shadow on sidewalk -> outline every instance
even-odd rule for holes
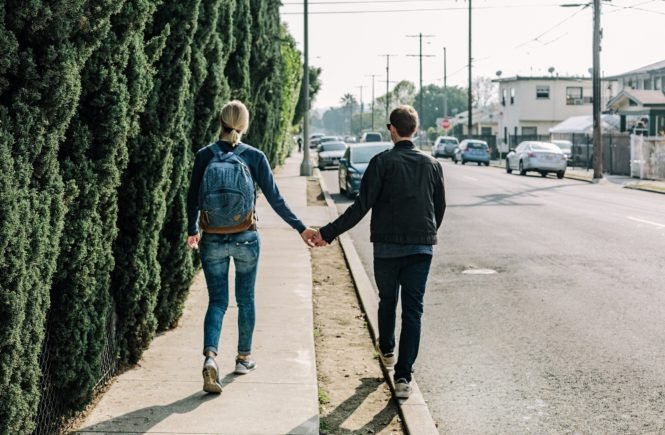
[[[117,432],[146,433],[156,425],[172,415],[177,414],[186,414],[193,411],[205,402],[219,398],[219,394],[209,394],[202,391],[193,394],[169,404],[163,405],[155,405],[139,409],[105,421],[78,429],[75,433],[108,433]],[[225,387],[232,383],[236,376],[232,373],[225,376],[222,380],[222,385]]]
[[[354,394],[336,407],[333,411],[324,418],[325,423],[321,426],[321,435],[332,434],[354,434],[377,433],[387,427],[398,413],[397,407],[392,399],[388,400],[383,408],[376,414],[362,428],[356,429],[345,429],[339,426],[351,417],[368,397],[372,393],[378,389],[385,381],[374,377],[360,379],[361,383],[356,389]]]

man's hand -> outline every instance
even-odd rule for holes
[[[300,235],[303,240],[307,246],[312,247],[316,246],[313,240],[313,239],[318,232],[316,229],[312,228],[307,228],[307,229],[303,231]]]
[[[187,241],[187,246],[191,249],[198,249],[198,243],[200,239],[200,237],[197,233],[197,235],[188,236]]]
[[[328,244],[322,237],[320,231],[317,231],[315,235],[313,236],[312,241],[317,247],[322,247],[328,245]]]

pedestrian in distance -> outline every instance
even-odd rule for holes
[[[417,112],[410,106],[402,105],[391,111],[388,127],[394,147],[371,158],[362,180],[359,193],[353,204],[333,222],[320,228],[313,240],[317,246],[323,246],[332,242],[336,237],[355,226],[371,209],[370,239],[373,244],[374,273],[379,295],[378,322],[379,331],[378,348],[380,359],[387,368],[394,367],[395,396],[402,399],[410,397],[412,373],[419,349],[424,295],[438,230],[442,223],[446,205],[442,165],[435,159],[417,149],[411,139],[417,128],[419,121]],[[402,321],[397,360],[395,365],[395,341],[396,309],[401,292]]]
[[[231,101],[224,105],[221,111],[221,139],[199,150],[196,155],[187,197],[188,230],[187,245],[193,249],[199,249],[209,297],[209,301],[204,321],[203,353],[204,357],[203,374],[203,390],[210,393],[221,393],[222,389],[218,367],[216,360],[224,316],[229,303],[229,266],[232,258],[235,266],[235,296],[238,308],[238,342],[234,373],[241,375],[256,369],[257,365],[251,353],[255,318],[255,286],[260,249],[260,240],[256,224],[256,184],[260,188],[274,211],[289,225],[299,233],[308,246],[314,245],[311,239],[316,231],[306,227],[290,209],[278,190],[268,161],[264,153],[240,141],[249,126],[249,112],[241,101]]]
[[[302,152],[303,140],[303,138],[299,136],[297,140],[298,148],[298,153]]]

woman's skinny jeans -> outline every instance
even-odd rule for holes
[[[217,354],[223,321],[229,302],[229,280],[228,276],[230,259],[233,258],[236,272],[235,277],[235,296],[238,308],[238,346],[237,351],[239,355],[251,355],[252,339],[255,322],[255,286],[260,247],[260,241],[257,231],[248,230],[243,232],[234,234],[218,234],[204,233],[200,245],[200,251],[203,269],[208,289],[209,302],[204,322],[204,353],[211,351]]]

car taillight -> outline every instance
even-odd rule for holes
[[[526,155],[529,155],[527,156],[531,158],[535,157],[535,153],[534,152],[530,152]]]

